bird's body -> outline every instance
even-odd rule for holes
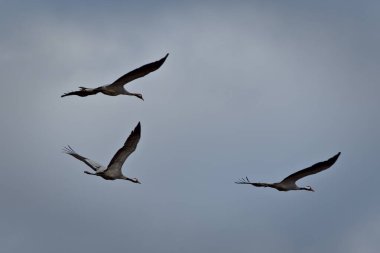
[[[106,180],[112,180],[121,179],[128,180],[135,183],[140,183],[137,178],[131,178],[124,176],[121,169],[125,161],[131,153],[135,151],[141,135],[141,126],[139,122],[135,129],[131,133],[125,142],[122,148],[121,147],[113,157],[108,166],[106,167],[92,160],[82,156],[77,153],[69,146],[64,148],[64,152],[74,157],[83,162],[95,171],[94,173],[86,171],[83,172],[87,174],[99,176]]]
[[[166,54],[166,56],[159,60],[142,66],[136,69],[131,71],[117,79],[117,80],[110,84],[101,86],[96,88],[79,87],[81,90],[69,92],[62,95],[61,97],[76,95],[82,97],[98,94],[99,92],[109,96],[126,95],[135,96],[143,100],[142,94],[130,92],[125,89],[124,85],[134,80],[142,77],[158,69],[162,66],[169,54]]]
[[[268,187],[276,189],[280,191],[301,190],[314,191],[310,186],[304,187],[300,187],[296,185],[296,181],[304,177],[314,174],[318,173],[331,167],[336,161],[340,155],[340,151],[339,153],[327,160],[322,162],[317,163],[309,167],[296,172],[290,175],[284,179],[280,182],[274,183],[258,183],[250,182],[248,177],[244,178],[239,181],[234,183],[241,184],[247,184],[252,185],[258,187]]]
[[[114,86],[106,85],[104,86],[98,87],[99,91],[104,94],[110,96],[116,96],[124,94],[125,95],[132,95],[122,86]]]

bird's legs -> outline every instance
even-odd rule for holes
[[[96,175],[96,173],[93,173],[86,171],[83,172],[90,175]]]

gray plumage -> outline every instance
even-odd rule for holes
[[[86,174],[99,176],[107,180],[111,180],[120,179],[128,180],[135,183],[140,183],[137,178],[130,178],[123,175],[121,170],[124,163],[131,153],[132,154],[134,152],[140,139],[141,135],[141,126],[139,122],[135,128],[131,133],[125,142],[123,146],[116,153],[111,160],[108,166],[106,167],[92,160],[80,155],[73,150],[70,146],[64,147],[63,152],[72,156],[83,162],[91,168],[95,173],[84,171]]]
[[[136,69],[131,71],[124,75],[119,78],[111,84],[106,85],[95,88],[78,87],[81,90],[64,93],[61,97],[76,95],[82,97],[88,96],[90,95],[94,95],[100,92],[106,95],[112,96],[123,95],[128,95],[135,96],[143,100],[142,94],[138,93],[134,93],[127,91],[124,87],[124,85],[134,80],[142,77],[158,69],[162,66],[169,54],[167,54],[159,60],[142,66]]]
[[[337,160],[341,153],[339,152],[334,156],[325,161],[317,163],[309,167],[296,172],[283,179],[281,182],[275,183],[255,183],[249,181],[248,177],[244,178],[234,183],[241,184],[249,184],[258,187],[270,187],[282,191],[297,190],[301,190],[314,191],[310,186],[304,187],[300,187],[296,185],[296,181],[304,177],[318,173],[331,167]]]

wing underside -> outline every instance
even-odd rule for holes
[[[285,183],[288,182],[293,182],[293,183],[302,178],[310,175],[318,173],[331,167],[337,160],[340,155],[340,152],[334,156],[325,161],[320,162],[313,165],[307,168],[301,170],[290,175],[284,179],[281,181]]]
[[[131,133],[125,142],[122,148],[119,149],[113,157],[110,162],[107,168],[109,168],[106,170],[121,170],[121,168],[125,161],[129,156],[131,154],[134,152],[140,139],[141,135],[141,128],[140,121],[135,128]]]
[[[97,172],[100,170],[105,169],[105,167],[97,162],[90,159],[82,156],[77,153],[69,146],[63,148],[63,152],[72,156],[83,162],[96,172]]]
[[[142,77],[158,69],[162,66],[169,54],[166,54],[166,56],[157,61],[150,63],[149,63],[129,72],[126,74],[122,76],[112,83],[110,86],[122,86],[134,80]]]

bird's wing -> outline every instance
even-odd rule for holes
[[[234,183],[238,184],[251,184],[253,183],[249,181],[248,177],[244,178],[242,178]]]
[[[325,161],[320,162],[313,165],[307,168],[301,170],[290,175],[284,179],[283,179],[281,183],[294,183],[298,180],[304,177],[314,174],[318,173],[331,167],[337,160],[340,155],[340,152],[334,156]]]
[[[82,97],[83,97],[96,94],[99,92],[99,89],[82,88],[81,89],[77,91],[73,91],[65,93],[62,95],[60,96],[63,97],[67,96],[76,95]]]
[[[63,152],[72,156],[83,162],[95,171],[98,171],[104,169],[104,166],[95,161],[92,160],[82,156],[77,153],[69,146],[63,148]]]
[[[166,56],[157,61],[150,63],[149,63],[129,72],[119,78],[111,84],[110,83],[111,88],[113,86],[122,86],[129,82],[130,82],[136,79],[144,76],[158,69],[162,66],[169,54],[166,54]]]
[[[131,133],[125,142],[122,148],[119,149],[113,157],[110,162],[107,168],[107,170],[117,170],[121,171],[121,168],[128,156],[134,152],[140,139],[141,133],[141,128],[140,121],[135,128]]]
[[[258,187],[268,187],[268,184],[264,183],[258,183],[250,182],[248,178],[248,177],[244,178],[243,178],[238,181],[234,182],[237,184],[248,184]]]

